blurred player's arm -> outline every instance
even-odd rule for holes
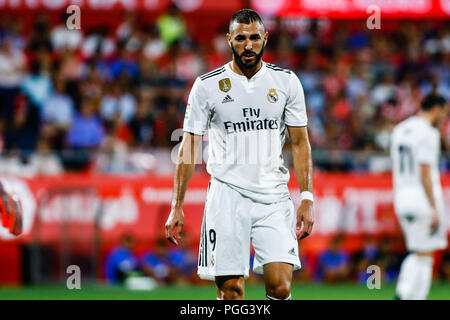
[[[6,183],[0,180],[0,219],[1,223],[4,227],[8,228],[10,233],[16,236],[20,235],[22,232],[23,218],[21,201],[19,199],[17,195],[7,190]]]
[[[432,220],[431,227],[435,230],[438,226],[439,219],[438,212],[434,195],[433,191],[433,187],[431,175],[431,166],[428,164],[423,164],[423,162],[420,166],[421,174],[421,181],[430,204],[432,208]]]
[[[182,209],[184,199],[188,184],[195,169],[195,159],[197,159],[200,147],[202,143],[202,136],[185,132],[183,138],[178,155],[174,179],[174,187],[170,213],[165,226],[166,238],[171,242],[177,245],[184,223],[184,215]],[[175,233],[175,228],[177,229]]]
[[[311,149],[308,136],[307,127],[293,127],[287,126],[291,142],[294,168],[299,186],[301,192],[307,191],[312,193],[313,191],[312,175],[313,167],[312,162]],[[297,213],[297,234],[301,240],[311,234],[314,221],[313,212],[313,201],[303,199]]]

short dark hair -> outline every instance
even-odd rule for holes
[[[446,100],[440,95],[438,93],[432,92],[425,97],[422,102],[421,107],[422,110],[427,111],[431,110],[435,105],[439,105],[442,109],[445,106]]]
[[[236,12],[235,12],[231,18],[229,25],[229,30],[231,33],[231,25],[235,22],[247,24],[249,24],[253,22],[257,22],[261,24],[263,27],[263,23],[261,18],[257,12],[253,10],[249,9],[242,9]]]

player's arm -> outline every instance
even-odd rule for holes
[[[23,223],[22,218],[22,206],[18,196],[13,193],[8,191],[5,183],[0,180],[0,222],[4,227],[8,228],[10,233],[16,236],[20,235],[22,232],[22,227]]]
[[[190,92],[188,100],[183,127],[184,133],[179,152],[175,170],[173,195],[170,214],[165,225],[166,238],[177,246],[184,223],[184,216],[182,207],[187,187],[195,168],[195,160],[201,156],[200,147],[202,143],[202,137],[207,131],[209,116],[210,115],[208,103],[208,92],[204,87],[200,78],[197,78]],[[175,234],[175,227],[177,230]]]
[[[195,135],[191,133],[185,132],[183,136],[182,142],[179,150],[175,172],[174,179],[174,183],[173,196],[171,206],[171,211],[165,225],[166,238],[177,246],[178,242],[184,223],[184,215],[182,209],[185,194],[190,180],[195,169],[195,160],[197,159],[202,141],[202,135]],[[175,228],[177,229],[175,233]]]
[[[292,153],[295,172],[299,186],[301,192],[309,192],[312,194],[313,190],[312,175],[313,167],[312,162],[311,149],[308,136],[307,127],[292,127],[288,126],[288,131],[291,139]],[[313,201],[311,200],[302,199],[301,204],[297,212],[297,223],[296,230],[300,240],[311,234],[314,222],[313,211]]]
[[[422,163],[420,166],[421,180],[423,186],[427,197],[432,208],[432,222],[431,226],[434,230],[435,229],[437,228],[439,219],[438,218],[438,212],[434,195],[433,191],[433,187],[431,175],[431,165]]]

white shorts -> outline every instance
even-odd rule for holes
[[[292,264],[295,271],[301,268],[298,254],[298,242],[295,234],[296,218],[293,204],[291,199],[273,204],[263,204],[255,202],[232,189],[224,183],[211,179],[207,194],[200,241],[198,265],[198,274],[201,279],[214,280],[215,276],[241,275],[248,279],[250,262],[250,243],[252,243],[255,253],[253,272],[263,274],[263,265],[273,262],[282,262]]]
[[[443,201],[438,201],[439,219],[439,225],[436,231],[432,232],[431,225],[432,220],[431,211],[431,207],[426,199],[420,194],[411,194],[410,192],[409,196],[403,195],[396,200],[396,213],[405,238],[408,251],[413,252],[429,252],[447,248],[447,236]]]

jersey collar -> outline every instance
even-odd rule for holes
[[[248,80],[248,81],[259,78],[260,77],[267,71],[266,64],[263,60],[262,62],[262,65],[260,69],[256,74],[251,77],[253,78],[247,79],[248,78],[244,75],[240,75],[235,72],[231,69],[230,64],[233,62],[231,61],[227,63],[226,62],[225,68],[228,74],[235,78]]]

